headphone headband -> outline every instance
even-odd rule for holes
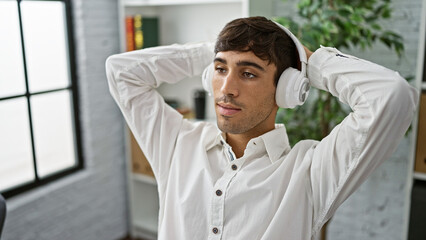
[[[293,108],[304,103],[308,95],[310,86],[309,81],[307,77],[307,58],[305,50],[303,46],[299,41],[288,29],[281,25],[276,22],[272,21],[290,37],[295,44],[301,66],[301,70],[290,67],[284,70],[279,79],[276,89],[275,99],[278,106],[284,108]],[[204,71],[202,77],[202,83],[205,90],[211,95],[212,93],[212,81],[214,73],[214,68],[212,62]]]
[[[300,61],[306,64],[307,64],[307,58],[305,50],[303,46],[300,42],[294,35],[292,32],[285,27],[274,21],[273,22],[278,26],[292,39],[296,46],[297,50],[299,54],[299,57]]]
[[[273,22],[285,32],[292,40],[295,44],[296,48],[297,51],[299,56],[299,60],[301,64],[301,72],[306,76],[307,57],[305,50],[303,46],[294,34],[289,30],[285,27],[278,23],[274,21],[271,22]]]

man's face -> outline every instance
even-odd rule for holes
[[[223,51],[225,52],[218,52],[214,61],[214,68],[215,70],[212,83],[215,102],[215,108],[218,126],[221,131],[233,134],[249,133],[256,134],[261,134],[274,128],[275,117],[278,107],[275,101],[275,94],[276,88],[274,84],[274,77],[276,69],[275,65],[259,58],[252,52]]]

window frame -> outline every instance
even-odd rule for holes
[[[79,112],[79,106],[77,73],[75,51],[71,0],[38,0],[36,1],[55,2],[63,2],[65,7],[65,15],[68,51],[68,58],[70,82],[68,86],[63,88],[57,88],[44,91],[37,91],[30,94],[27,65],[25,51],[25,45],[22,18],[21,5],[22,0],[13,0],[17,3],[18,18],[20,31],[21,47],[21,51],[23,62],[25,85],[25,93],[21,94],[4,97],[0,97],[0,101],[23,97],[25,97],[27,105],[30,134],[33,161],[34,179],[31,181],[2,191],[1,193],[6,199],[19,194],[39,187],[80,170],[84,168],[84,164],[82,150],[82,142],[80,121]],[[71,110],[73,134],[76,165],[70,168],[59,170],[42,178],[39,177],[37,171],[37,165],[35,147],[34,132],[30,97],[35,95],[46,94],[54,92],[64,91],[65,90],[69,91],[72,98],[71,105]]]

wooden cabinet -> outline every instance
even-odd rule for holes
[[[417,139],[416,150],[415,163],[415,167],[414,169],[416,173],[421,174],[426,174],[426,90],[423,90],[420,100],[419,113],[419,117],[417,131]]]
[[[421,22],[420,31],[419,45],[418,50],[419,50],[417,63],[416,82],[417,87],[421,89],[421,94],[419,104],[418,118],[413,123],[414,138],[413,140],[415,148],[413,151],[414,166],[414,170],[413,179],[419,180],[426,181],[426,48],[425,44],[426,38],[426,3],[423,3],[422,18]]]

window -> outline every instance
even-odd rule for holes
[[[0,0],[0,162],[0,190],[6,198],[44,184],[82,168],[81,146],[79,130],[77,88],[71,19],[71,8],[69,0],[44,1],[16,0]]]

